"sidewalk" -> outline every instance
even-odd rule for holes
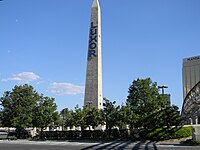
[[[183,145],[185,144],[180,143],[189,139],[192,139],[192,137],[187,137],[187,138],[173,139],[162,141],[157,142],[157,144],[164,145],[170,144],[168,145],[174,144],[179,145],[177,144],[182,145]]]
[[[68,140],[64,141],[39,141],[21,140],[16,140],[12,141],[6,140],[0,140],[0,144],[12,144],[29,145],[46,145],[63,146],[72,145],[87,146],[85,147],[89,146],[100,145],[102,146],[107,145],[113,145],[113,143],[118,144],[122,144],[126,145],[126,144],[131,147],[135,147],[134,146],[139,144],[141,146],[150,145],[148,146],[165,147],[185,147],[183,148],[195,147],[199,149],[200,149],[200,146],[193,146],[180,143],[180,140],[172,140],[156,142],[148,141],[144,142],[140,141],[131,142],[133,141],[122,141],[118,140],[112,141],[77,141],[79,140],[72,141]]]

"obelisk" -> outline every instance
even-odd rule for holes
[[[102,63],[101,44],[101,13],[99,4],[98,0],[94,0],[92,5],[90,22],[89,41],[88,49],[87,64],[86,79],[85,88],[84,105],[92,106],[97,107],[95,108],[101,109],[102,107],[102,99],[103,101],[102,94]]]

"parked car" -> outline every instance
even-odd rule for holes
[[[8,132],[8,134],[7,139],[10,140],[17,140],[17,136],[16,132],[12,131],[13,132]]]
[[[7,139],[8,135],[8,132],[4,130],[0,130],[0,138],[1,140],[6,139]]]

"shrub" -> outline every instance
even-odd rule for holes
[[[174,133],[174,138],[182,138],[192,136],[192,127],[184,127]]]
[[[157,141],[162,140],[173,139],[177,139],[192,136],[192,127],[183,127],[179,129],[176,128],[172,129],[165,128],[161,129],[150,130],[138,129],[130,130],[130,137],[129,135],[129,131],[127,130],[123,130],[113,129],[112,128],[111,133],[109,138],[117,139],[115,138],[127,138],[132,137],[133,139],[142,140],[152,140]],[[81,131],[47,131],[43,133],[43,138],[49,140],[61,140],[70,139],[85,138],[100,139],[104,139],[108,137],[108,131],[98,130],[92,130],[94,131],[89,130],[86,130],[82,131],[82,134]]]
[[[75,139],[80,137],[81,133],[81,131],[47,131],[43,132],[43,138],[47,140],[60,140],[71,139]]]
[[[174,128],[170,129],[166,128],[161,128],[153,130],[146,130],[142,129],[138,130],[139,136],[140,139],[149,140],[153,140],[157,141],[161,140],[176,139],[192,136],[192,128],[190,127],[183,127],[181,128]]]
[[[192,136],[192,127],[184,127],[180,128],[166,129],[163,130],[163,129],[157,132],[156,135],[158,138],[156,139],[161,140],[176,139],[184,138],[187,137]]]
[[[111,130],[111,137],[114,138],[119,138],[120,136],[119,130],[116,128],[115,128]]]
[[[94,130],[92,134],[92,137],[95,139],[101,139],[106,138],[106,132],[105,132],[102,130]]]
[[[129,133],[128,129],[121,129],[120,131],[119,129],[120,138],[128,138],[129,137]]]
[[[92,138],[92,131],[90,130],[83,130],[81,133],[81,137],[84,138]]]
[[[200,145],[200,141],[199,140],[195,140],[189,139],[180,143],[185,144],[195,146]]]

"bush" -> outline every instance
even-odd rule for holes
[[[128,129],[121,129],[120,131],[119,129],[120,138],[128,138],[129,137],[129,133]]]
[[[105,132],[102,130],[94,130],[92,136],[94,139],[102,139],[106,138],[106,132]]]
[[[200,141],[199,140],[195,140],[189,139],[183,142],[180,143],[190,145],[195,146],[200,145]]]
[[[114,138],[119,138],[120,136],[119,130],[115,128],[116,129],[112,129],[111,132],[111,137]]]
[[[26,139],[32,136],[30,134],[27,130],[21,128],[20,129],[16,129],[17,138],[20,139]]]
[[[137,131],[138,135],[139,135],[139,139],[150,140],[159,141],[161,140],[176,139],[192,136],[192,127],[184,127],[180,128],[173,128],[171,129],[167,128],[163,128],[152,130],[147,130],[141,129]],[[133,132],[132,131],[132,135],[137,133]]]
[[[138,129],[130,130],[130,135],[129,137],[129,132],[128,130],[124,130],[112,129],[111,131],[110,138],[116,139],[119,138],[129,138],[131,137],[136,140],[150,140],[157,141],[171,139],[177,139],[192,136],[192,127],[183,127],[179,129],[176,128],[172,129],[165,128],[161,129],[151,130]],[[108,131],[98,130],[92,130],[94,131],[88,130],[84,130],[81,134],[81,131],[47,131],[43,133],[43,138],[49,140],[61,140],[72,139],[83,138],[102,139],[106,139],[108,136]]]
[[[84,138],[92,138],[92,131],[90,130],[83,130],[81,133],[81,137]]]
[[[47,140],[59,140],[74,139],[79,138],[81,135],[81,131],[46,131],[44,132],[43,133],[43,138]]]
[[[69,132],[69,138],[80,138],[81,136],[81,131],[77,131],[79,130],[75,131],[66,131]]]
[[[192,127],[184,127],[180,128],[166,129],[165,130],[161,129],[163,130],[159,129],[161,130],[156,134],[158,138],[156,139],[161,140],[176,139],[184,138],[187,137],[192,136]]]
[[[182,138],[192,136],[192,127],[184,127],[174,133],[174,138]]]

